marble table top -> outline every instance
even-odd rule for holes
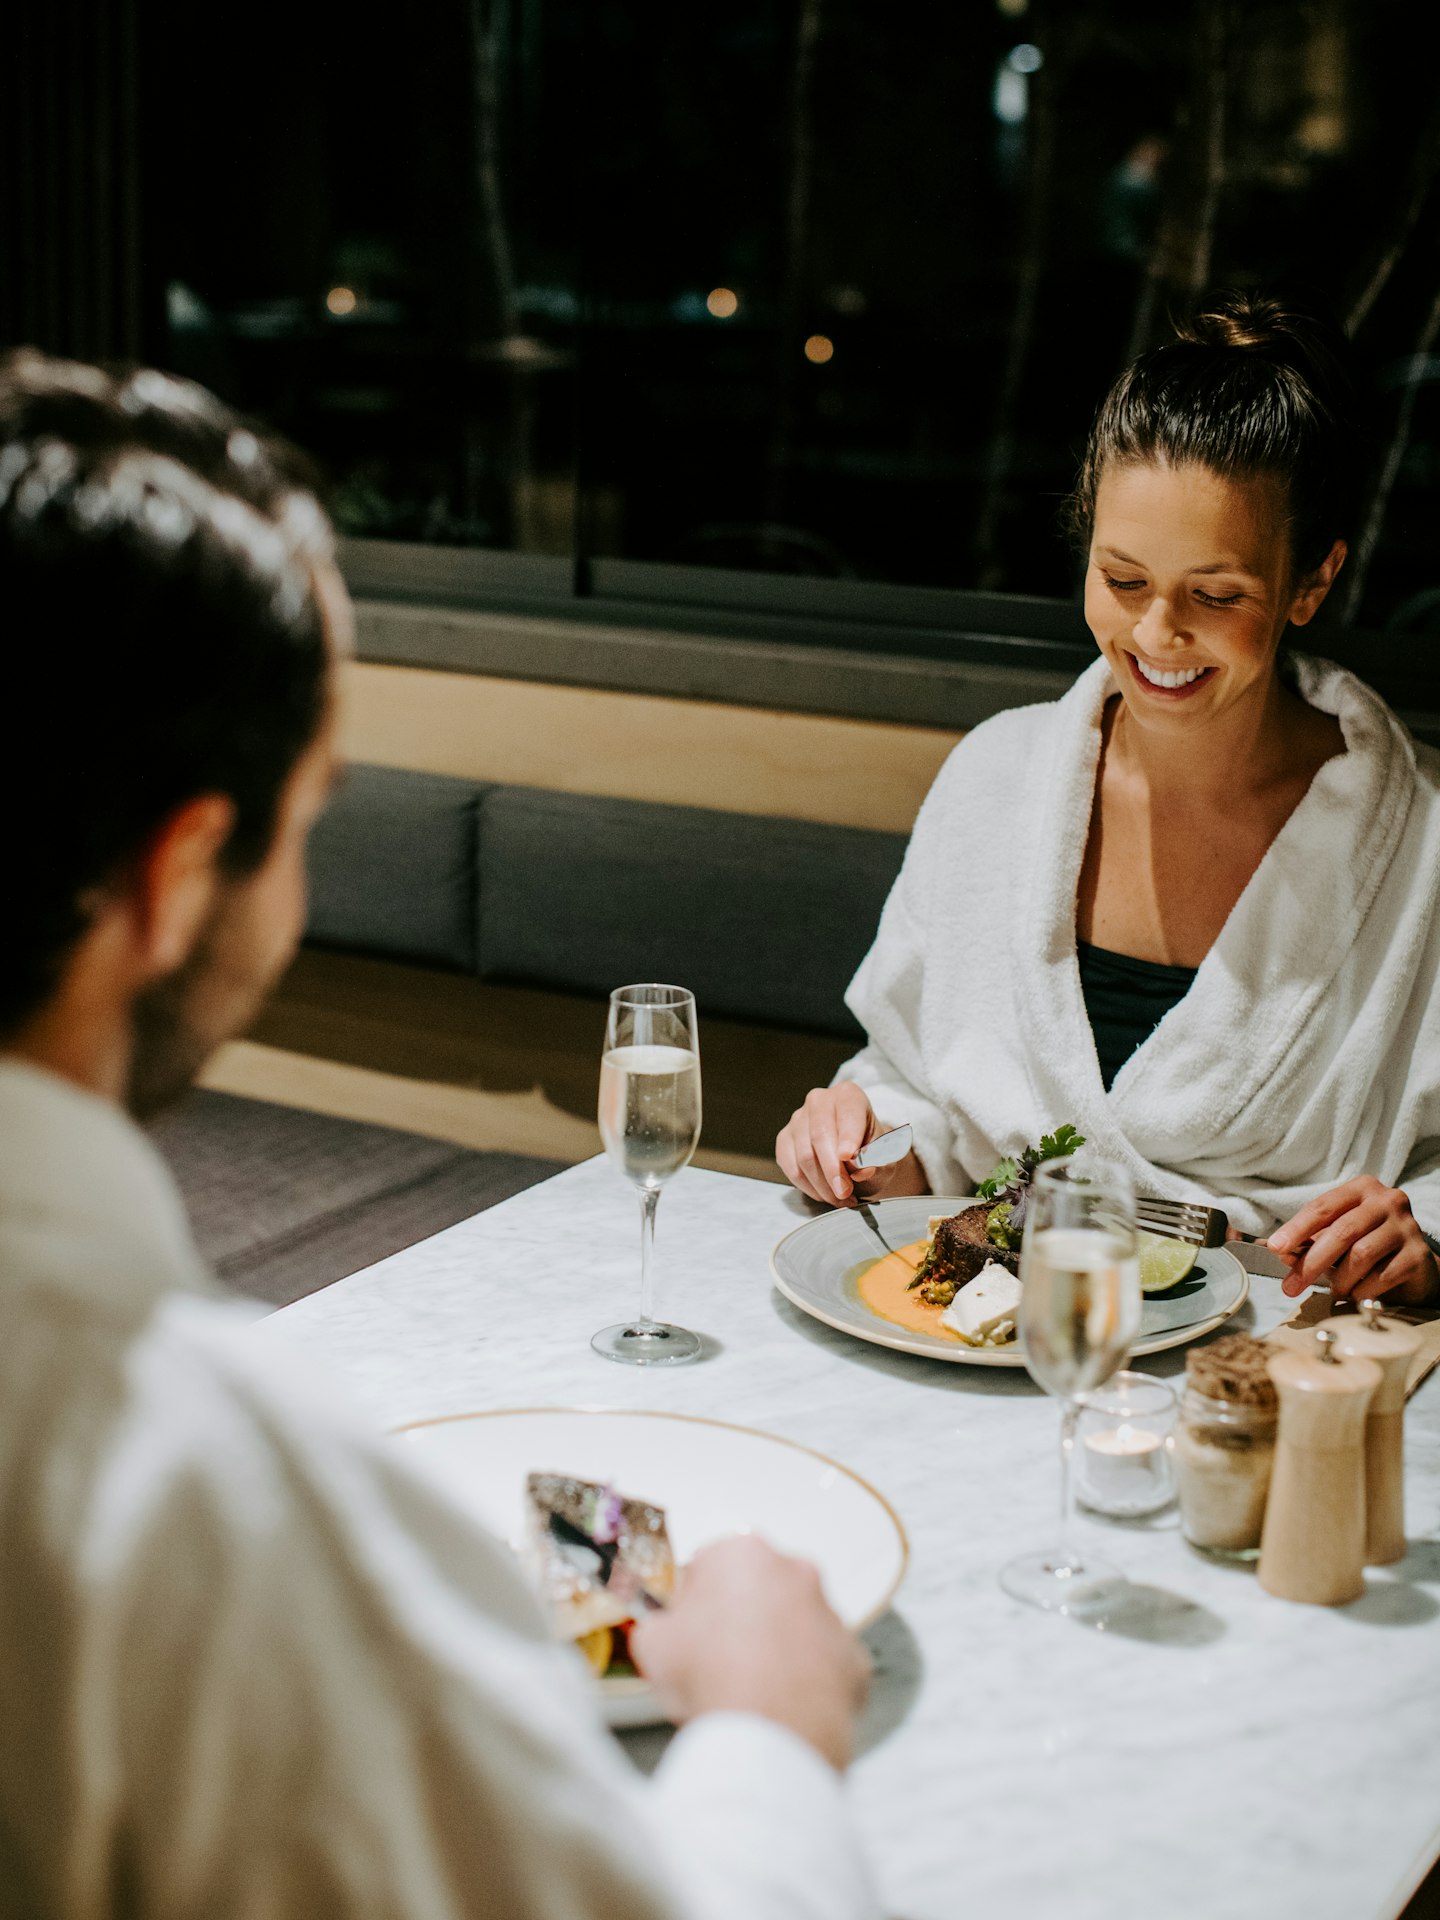
[[[1392,1920],[1440,1845],[1440,1373],[1411,1399],[1407,1422],[1409,1558],[1368,1576],[1364,1597],[1341,1610],[1309,1608],[1268,1598],[1249,1572],[1211,1565],[1184,1546],[1174,1513],[1130,1527],[1083,1519],[1078,1530],[1125,1568],[1133,1593],[1101,1630],[1031,1610],[1001,1593],[996,1570],[1015,1553],[1050,1544],[1056,1531],[1058,1410],[1024,1374],[917,1359],[855,1341],[808,1319],[773,1290],[767,1263],[772,1244],[806,1214],[799,1198],[776,1186],[690,1169],[669,1185],[659,1205],[660,1313],[707,1335],[707,1357],[685,1368],[646,1370],[614,1366],[590,1352],[589,1335],[638,1305],[638,1219],[634,1195],[600,1159],[567,1172],[270,1317],[254,1337],[292,1341],[348,1383],[383,1425],[489,1407],[555,1405],[677,1410],[753,1425],[833,1454],[887,1494],[908,1527],[913,1558],[892,1612],[869,1633],[878,1673],[850,1789],[889,1911],[900,1920],[1114,1920],[1121,1912],[1173,1920]],[[1285,1314],[1276,1283],[1258,1279],[1240,1324],[1266,1330]],[[1139,1363],[1170,1378],[1183,1370],[1183,1352]],[[642,1765],[663,1735],[625,1735]]]

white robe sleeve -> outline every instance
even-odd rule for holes
[[[158,1423],[156,1406],[115,1449],[94,1504],[105,1530],[90,1546],[108,1595],[94,1630],[80,1723],[100,1731],[95,1760],[117,1796],[108,1881],[121,1872],[147,1916],[321,1914],[337,1920],[460,1920],[491,1914],[526,1920],[870,1920],[876,1911],[837,1775],[791,1733],[749,1715],[704,1718],[676,1740],[653,1781],[640,1776],[601,1725],[580,1659],[554,1647],[510,1558],[397,1454],[322,1406],[298,1404],[289,1368],[236,1366],[204,1339],[189,1360],[198,1404],[177,1408],[174,1358],[155,1378],[172,1403]]]
[[[884,908],[875,941],[847,990],[846,1002],[868,1034],[867,1044],[839,1069],[832,1084],[851,1080],[865,1090],[878,1119],[886,1126],[912,1125],[915,1150],[933,1193],[962,1191],[967,1178],[954,1159],[954,1130],[931,1079],[922,1047],[922,1013],[935,869],[946,831],[944,818],[957,764],[952,754],[921,810],[900,871]]]
[[[685,1883],[689,1912],[708,1920],[792,1920],[792,1916],[829,1920],[876,1913],[868,1874],[850,1836],[835,1844],[845,1818],[837,1776],[809,1746],[778,1724],[743,1715],[713,1713],[692,1724],[677,1736],[656,1776],[649,1812],[681,1851],[675,1874]]]
[[[1421,1143],[1397,1185],[1408,1195],[1413,1214],[1434,1251],[1440,1254],[1440,1142],[1430,1140]]]

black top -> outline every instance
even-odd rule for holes
[[[1109,1090],[1125,1062],[1161,1020],[1187,993],[1198,970],[1155,963],[1116,953],[1077,940],[1077,949],[1082,990],[1101,1068],[1104,1087]]]

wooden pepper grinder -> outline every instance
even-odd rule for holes
[[[1409,1367],[1422,1339],[1418,1329],[1382,1315],[1380,1302],[1368,1300],[1362,1303],[1358,1316],[1335,1317],[1323,1324],[1335,1332],[1339,1354],[1371,1360],[1380,1367],[1382,1377],[1369,1406],[1365,1428],[1366,1530],[1365,1560],[1368,1565],[1388,1564],[1403,1558],[1408,1550],[1404,1518],[1403,1425]]]
[[[1316,1352],[1284,1350],[1267,1362],[1280,1402],[1277,1445],[1262,1534],[1258,1576],[1263,1588],[1280,1598],[1320,1605],[1339,1605],[1359,1597],[1364,1590],[1365,1502],[1364,1426],[1367,1410],[1382,1377],[1380,1367],[1371,1359],[1337,1354],[1337,1334],[1324,1325],[1316,1331]]]

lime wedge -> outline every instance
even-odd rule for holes
[[[1195,1264],[1197,1250],[1193,1245],[1160,1235],[1139,1230],[1136,1236],[1142,1292],[1148,1295],[1168,1290],[1186,1277]]]

